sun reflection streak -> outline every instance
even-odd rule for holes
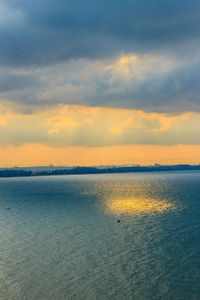
[[[123,198],[121,199],[113,199],[108,201],[107,204],[107,209],[114,214],[137,214],[146,213],[151,214],[156,212],[161,213],[167,210],[171,209],[175,209],[174,205],[163,200],[162,201],[154,199],[142,198]]]

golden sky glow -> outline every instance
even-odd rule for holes
[[[79,146],[55,147],[39,144],[25,144],[27,145],[0,147],[0,164],[2,167],[9,166],[7,167],[16,166],[26,166],[47,165],[51,164],[60,165],[66,165],[70,166],[77,165],[101,165],[124,164],[135,164],[133,163],[144,165],[159,163],[164,164],[179,164],[183,163],[198,164],[200,160],[200,145],[193,146],[185,145],[169,146],[147,145],[127,145],[103,147],[87,147]]]
[[[149,113],[139,110],[106,108],[104,107],[92,107],[68,105],[59,105],[41,108],[33,107],[30,112],[26,112],[26,107],[22,105],[17,106],[12,110],[6,103],[0,105],[0,166],[29,165],[46,165],[50,164],[61,165],[100,165],[123,164],[139,164],[144,165],[158,163],[166,164],[187,163],[199,164],[200,160],[200,138],[198,130],[198,125],[200,121],[200,114],[196,113],[167,114]]]
[[[74,145],[95,147],[100,146],[107,146],[129,144],[163,144],[167,145],[182,144],[198,144],[199,135],[197,125],[200,121],[200,114],[196,113],[167,114],[149,113],[139,110],[123,109],[119,109],[100,107],[91,107],[68,105],[60,105],[41,108],[38,110],[34,107],[30,113],[22,113],[20,111],[13,111],[5,105],[0,106],[0,134],[1,138],[0,143],[1,146],[12,145],[20,145],[26,143],[41,143],[53,146],[70,146]],[[25,109],[22,105],[21,109]]]

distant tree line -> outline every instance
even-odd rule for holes
[[[0,177],[15,177],[28,176],[32,176],[32,171],[26,171],[22,169],[16,170],[10,169],[6,169],[4,170],[0,170]]]
[[[94,167],[76,167],[69,169],[54,169],[42,171],[40,171],[24,170],[20,168],[16,169],[6,169],[0,170],[0,177],[11,177],[34,176],[39,176],[62,175],[68,175],[91,174],[97,174],[116,173],[139,172],[146,172],[165,171],[169,171],[192,170],[200,170],[200,165],[199,165],[180,164],[182,165],[165,165],[143,166],[116,166],[102,168]]]

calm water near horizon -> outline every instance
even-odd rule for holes
[[[184,171],[180,172],[167,172],[85,175],[8,178],[0,178],[0,300],[49,300],[72,299],[76,300],[131,299],[147,300],[152,299],[178,299],[183,300],[200,299],[200,171]]]

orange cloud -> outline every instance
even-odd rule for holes
[[[56,116],[55,117],[51,117],[53,118],[48,119],[48,125],[52,126],[61,127],[75,127],[79,125],[79,123],[71,118],[70,117]]]
[[[119,134],[123,133],[124,129],[129,128],[137,128],[137,129],[145,127],[141,124],[138,123],[140,122],[135,121],[131,118],[130,117],[121,123],[116,127],[112,127],[110,130],[111,133],[115,134]]]
[[[176,115],[149,113],[139,110],[123,109],[119,109],[100,107],[89,107],[70,105],[59,105],[50,107],[44,107],[40,110],[35,109],[30,113],[13,112],[0,105],[0,146],[13,145],[21,145],[27,143],[41,143],[53,146],[76,146],[74,145],[97,147],[127,144],[160,144],[164,145],[187,144],[200,144],[200,133],[199,129],[200,113],[187,113]]]
[[[92,124],[93,122],[94,121],[90,118],[87,118],[83,120],[83,123],[86,124]]]
[[[50,129],[49,131],[48,129],[48,134],[53,135],[59,133],[59,129]]]
[[[173,124],[174,122],[179,121],[187,120],[190,117],[191,113],[184,113],[180,115],[175,116],[171,116],[166,114],[150,113],[147,113],[143,111],[138,111],[139,115],[143,118],[146,119],[154,120],[158,121],[159,125],[157,128],[150,129],[150,130],[155,132],[164,131],[168,130]]]

